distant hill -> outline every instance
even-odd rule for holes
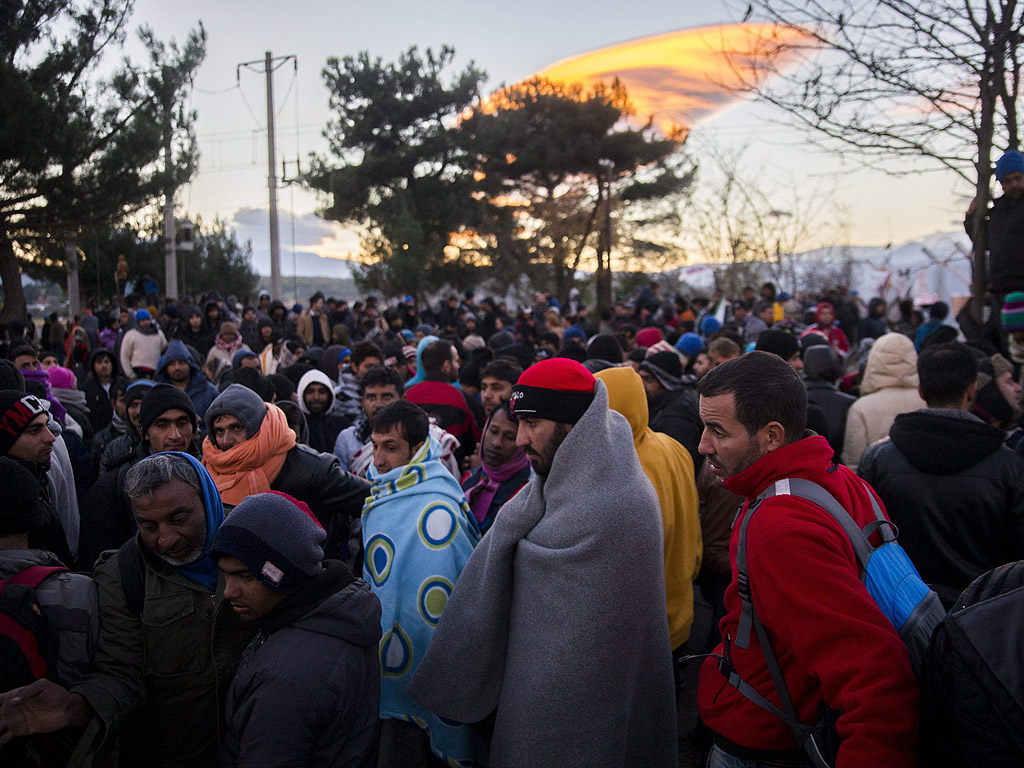
[[[354,281],[350,278],[345,278],[299,275],[297,281],[290,275],[283,275],[282,279],[283,301],[289,306],[296,302],[308,307],[308,298],[318,291],[322,293],[327,298],[347,299],[351,304],[359,294]],[[270,290],[270,277],[261,275],[258,285],[258,289]],[[331,258],[324,261],[333,261]],[[297,292],[295,287],[297,282]]]

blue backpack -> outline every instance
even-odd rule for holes
[[[861,578],[881,611],[891,623],[908,649],[913,673],[918,676],[934,630],[945,618],[946,613],[936,593],[923,582],[907,554],[897,542],[898,530],[884,515],[870,490],[869,494],[875,519],[862,529],[845,509],[826,489],[809,480],[793,478],[777,481],[751,503],[740,527],[736,554],[738,591],[741,599],[741,611],[736,637],[731,644],[744,649],[748,648],[751,629],[755,631],[782,706],[778,708],[738,676],[730,661],[730,642],[727,638],[720,669],[731,685],[752,702],[773,713],[785,722],[816,768],[831,768],[840,743],[835,728],[836,713],[827,710],[822,719],[813,726],[799,721],[765,630],[753,606],[746,553],[746,531],[750,521],[762,501],[770,496],[791,495],[810,501],[829,513],[842,528],[851,542],[859,564]],[[868,538],[877,531],[883,542],[877,547],[872,545]]]

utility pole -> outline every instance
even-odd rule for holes
[[[296,58],[292,55],[274,58],[271,51],[265,51],[265,59],[241,63],[236,69],[236,79],[241,68],[245,67],[253,71],[262,71],[266,76],[267,108],[268,169],[270,255],[271,277],[271,293],[276,300],[281,296],[282,287],[277,206],[277,186],[273,86],[273,72],[287,61]],[[254,69],[254,65],[263,65],[261,70]]]
[[[176,188],[173,148],[174,133],[173,128],[173,111],[177,93],[168,87],[163,90],[162,99],[164,174],[164,253],[165,259],[164,282],[164,296],[179,299],[177,262],[175,238],[175,222],[174,211]],[[165,65],[162,69],[162,82],[165,86],[173,82],[173,73],[171,68]]]

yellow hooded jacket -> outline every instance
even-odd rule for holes
[[[649,412],[645,393],[641,379],[631,367],[616,367],[597,372],[596,376],[604,381],[609,394],[609,407],[623,415],[632,427],[634,443],[642,468],[654,487],[660,503],[663,518],[666,596],[669,630],[673,650],[678,649],[688,638],[693,619],[693,582],[700,570],[702,551],[699,505],[692,459],[686,449],[670,436],[651,430],[648,425]]]

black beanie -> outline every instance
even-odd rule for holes
[[[45,522],[44,511],[39,501],[40,487],[30,471],[10,458],[0,458],[0,485],[4,490],[6,500],[0,508],[0,535],[31,532],[43,526]]]
[[[796,336],[783,330],[765,330],[759,336],[754,349],[774,354],[787,362],[800,351],[800,343]]]
[[[33,420],[40,415],[48,413],[44,404],[44,400],[17,390],[2,390],[0,394],[0,456],[6,455],[14,444]]]
[[[305,504],[281,492],[272,491],[247,497],[235,507],[217,531],[209,552],[215,559],[225,555],[239,559],[262,586],[279,593],[291,594],[305,582],[322,571],[323,549],[326,533]]]
[[[170,384],[156,384],[146,393],[142,400],[140,412],[140,433],[145,436],[148,429],[157,418],[168,410],[179,409],[186,412],[190,417],[194,431],[198,430],[197,423],[197,417],[193,403],[187,394],[179,388]]]
[[[25,391],[25,380],[21,370],[16,367],[13,362],[5,359],[0,359],[0,390],[17,390],[23,392]]]
[[[622,364],[623,360],[623,350],[621,345],[616,337],[610,334],[599,334],[592,339],[587,347],[588,358],[602,360],[618,365]]]

